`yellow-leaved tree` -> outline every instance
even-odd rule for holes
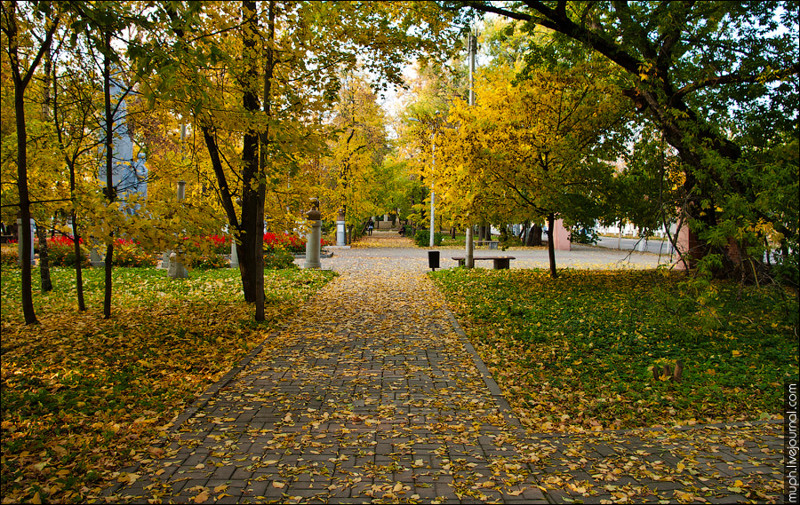
[[[571,225],[589,222],[602,213],[607,187],[612,175],[612,164],[620,147],[626,111],[622,94],[594,77],[603,67],[588,63],[584,66],[561,70],[539,70],[529,73],[524,80],[514,84],[512,69],[502,65],[484,72],[476,84],[477,103],[472,108],[461,100],[454,101],[447,121],[453,126],[444,130],[438,142],[441,167],[436,172],[436,185],[442,192],[442,204],[456,215],[515,216],[522,220],[546,218],[549,230],[553,230],[554,220],[559,217]],[[557,276],[552,238],[549,242],[550,269],[553,279]]]
[[[384,111],[377,102],[377,96],[363,77],[357,74],[351,74],[343,79],[332,123],[334,133],[328,142],[329,155],[321,161],[326,174],[322,202],[327,204],[328,212],[331,216],[341,209],[347,228],[346,243],[352,241],[354,228],[363,226],[369,217],[386,210],[379,200],[380,188],[386,184],[381,170],[385,157],[389,151]]]

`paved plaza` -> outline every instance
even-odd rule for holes
[[[334,257],[322,259],[322,265],[341,274],[307,302],[283,331],[265,336],[265,342],[179,416],[164,444],[150,449],[153,458],[121,472],[118,484],[106,491],[109,502],[232,503],[554,503],[687,502],[734,503],[747,500],[742,488],[757,481],[761,489],[774,490],[764,500],[782,496],[783,466],[782,425],[770,422],[581,434],[539,434],[524,430],[428,276],[425,249],[375,248],[334,249]],[[618,268],[653,268],[658,256],[633,252],[633,266],[622,264],[627,252],[580,249],[559,254],[561,265],[577,268],[617,264]],[[529,268],[546,259],[546,252],[513,251],[512,268]],[[442,252],[442,268],[456,265],[448,257],[462,252],[455,250]],[[376,234],[374,242],[391,235]]]

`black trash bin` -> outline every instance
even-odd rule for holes
[[[429,267],[433,270],[440,267],[440,251],[428,251]]]

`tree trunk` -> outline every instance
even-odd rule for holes
[[[43,226],[37,225],[37,235],[39,239],[40,276],[41,292],[50,292],[53,289],[49,265],[49,254],[46,234]],[[51,106],[50,91],[50,78],[52,65],[51,53],[49,49],[45,52],[44,58],[43,79],[43,94],[42,115],[45,121],[49,121],[51,116],[50,111]]]
[[[113,143],[114,123],[110,92],[110,80],[111,64],[109,58],[106,54],[103,61],[103,86],[104,90],[105,136],[106,196],[110,206],[115,200],[116,192],[113,183]],[[105,319],[109,319],[111,315],[112,287],[112,266],[114,246],[114,234],[112,230],[107,244],[105,262],[105,279],[103,313]],[[106,50],[111,51],[110,43],[111,33],[107,31],[103,34]]]
[[[83,289],[82,272],[82,262],[83,258],[80,246],[80,236],[78,230],[75,194],[76,194],[76,180],[75,159],[69,157],[65,152],[65,160],[69,169],[70,187],[71,206],[70,217],[72,226],[74,251],[76,260],[75,268],[76,274],[76,293],[78,305],[78,310],[82,312],[86,311]],[[58,117],[59,111],[58,93],[57,72],[52,68],[52,118],[58,137],[59,143],[63,148],[63,139]]]
[[[31,250],[32,252],[30,201],[27,182],[27,138],[23,96],[24,90],[18,87],[15,79],[15,103],[17,138],[17,154],[18,190],[20,202],[20,210],[21,226],[19,232],[19,239],[22,245],[21,276],[22,305],[25,324],[39,324],[33,307],[32,294],[32,279]]]
[[[535,223],[531,228],[529,232],[529,238],[528,245],[535,247],[542,245],[542,234],[543,232],[542,227]]]
[[[58,17],[47,33],[39,52],[31,62],[27,72],[23,73],[22,65],[19,59],[18,50],[19,45],[16,9],[16,2],[11,2],[7,7],[4,3],[4,12],[7,23],[7,41],[14,91],[15,122],[17,137],[17,185],[19,201],[21,224],[18,236],[22,246],[21,271],[21,301],[25,324],[38,324],[33,305],[31,252],[33,246],[31,238],[31,228],[30,197],[28,188],[27,167],[27,136],[24,98],[26,89],[44,53],[49,49],[53,34],[58,24]]]
[[[256,130],[250,129],[245,132],[243,141],[242,160],[243,171],[242,186],[241,247],[236,250],[242,253],[239,257],[245,300],[255,304],[255,321],[264,321],[264,273],[263,256],[264,204],[265,190],[259,147],[262,140]],[[260,81],[258,67],[258,37],[257,6],[255,0],[246,0],[242,2],[243,32],[243,60],[246,65],[245,73],[241,81],[243,85],[242,103],[245,110],[252,113],[261,112],[257,90],[253,87]]]
[[[73,236],[73,242],[75,253],[76,263],[75,267],[76,271],[76,284],[77,298],[79,311],[84,312],[86,309],[83,290],[82,271],[82,264],[83,258],[80,246],[80,237],[78,231],[77,219],[74,205],[71,213]],[[70,168],[71,186],[73,196],[74,194],[74,163]]]
[[[547,218],[548,222],[548,252],[550,271],[550,275],[552,279],[557,279],[558,277],[556,266],[554,247],[554,213],[550,213]]]
[[[52,291],[53,287],[50,275],[49,259],[49,255],[46,232],[43,226],[37,224],[36,231],[39,243],[39,255],[40,277],[41,290],[43,293]]]

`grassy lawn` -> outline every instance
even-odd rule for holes
[[[253,323],[254,308],[243,301],[238,270],[222,269],[191,272],[190,279],[168,279],[164,270],[123,268],[114,269],[114,303],[111,320],[102,319],[103,269],[84,269],[88,313],[77,313],[73,269],[52,269],[54,292],[39,294],[38,269],[34,269],[34,299],[39,325],[27,327],[21,324],[19,269],[2,266],[2,502],[38,501],[81,502],[100,491],[119,468],[150,456],[146,449],[169,425],[170,420],[247,353],[288,320],[298,304],[334,277],[332,272],[293,270],[266,271],[266,323]]]
[[[522,270],[449,269],[430,274],[445,293],[451,306],[465,324],[465,331],[524,423],[539,432],[561,432],[764,419],[780,415],[783,409],[783,382],[798,379],[798,294],[785,291],[717,283],[699,289],[679,276],[653,271],[563,271],[559,280],[550,280],[546,271]],[[669,380],[661,373],[665,366],[672,372],[679,359],[683,365],[681,381]]]

